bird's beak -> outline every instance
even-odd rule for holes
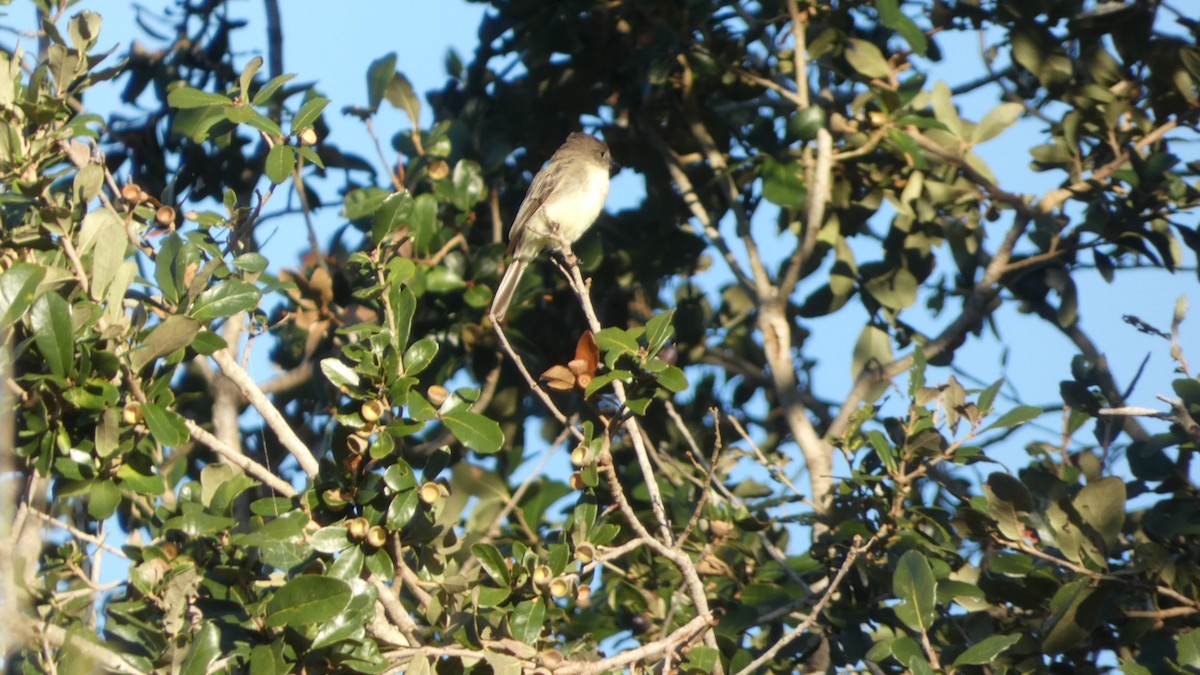
[[[610,177],[618,173],[622,168],[620,164],[614,160],[610,158]]]

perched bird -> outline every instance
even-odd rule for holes
[[[592,226],[603,207],[609,191],[611,172],[617,167],[605,143],[587,134],[576,132],[571,134],[534,178],[510,229],[510,239],[507,252],[513,256],[513,262],[506,270],[497,288],[489,314],[494,322],[499,323],[504,317],[523,272],[533,258],[546,248],[561,250],[564,244],[573,244]]]

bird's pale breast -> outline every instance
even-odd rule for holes
[[[603,207],[609,190],[609,176],[607,168],[588,163],[581,168],[564,173],[564,180],[569,181],[572,185],[560,185],[542,207],[542,212],[546,220],[558,224],[563,238],[570,242],[578,240],[595,221]]]

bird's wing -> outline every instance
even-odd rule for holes
[[[545,203],[550,196],[561,172],[561,166],[551,163],[537,173],[521,205],[510,229],[508,247],[505,255],[512,255],[529,226],[530,222]]]

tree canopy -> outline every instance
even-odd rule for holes
[[[42,0],[34,40],[0,50],[0,391],[1,523],[5,666],[10,672],[499,673],[706,672],[1184,673],[1200,667],[1200,479],[1192,461],[1200,436],[1200,388],[1180,337],[1199,249],[1200,23],[1158,0],[1086,5],[1080,0],[925,1],[492,0],[469,58],[448,55],[445,87],[417,93],[393,55],[380,55],[365,72],[366,101],[331,101],[303,74],[282,72],[281,2],[266,0],[269,41],[254,40],[223,0],[178,0],[139,41],[99,54],[103,16]],[[567,257],[547,254],[527,271],[503,326],[486,314],[505,264],[505,232],[535,172],[571,130],[599,134],[644,189],[634,206],[607,212]],[[1144,391],[1114,376],[1113,363],[1135,368],[1140,355],[1104,352],[1084,324],[1078,288],[1135,274],[1154,279],[1145,292],[1180,296],[1173,316],[1129,316],[1130,327],[1169,362],[1172,391]],[[978,382],[963,347],[1003,336],[1018,311],[1077,350],[1057,390],[1023,398],[1000,380]],[[1045,179],[1038,194],[1008,186],[977,152],[1021,126],[1040,140],[1010,149]],[[979,72],[959,83],[931,77],[949,39],[979,35]],[[844,337],[853,370],[837,382],[811,334],[838,316],[856,328]],[[284,218],[310,245],[300,260],[267,260],[262,247],[271,220]],[[358,138],[336,137],[327,121],[338,114],[362,121]],[[374,123],[383,106],[403,111],[409,126],[387,130]],[[121,89],[119,110],[88,105],[99,88]],[[319,212],[339,214],[334,232],[313,227]]]

